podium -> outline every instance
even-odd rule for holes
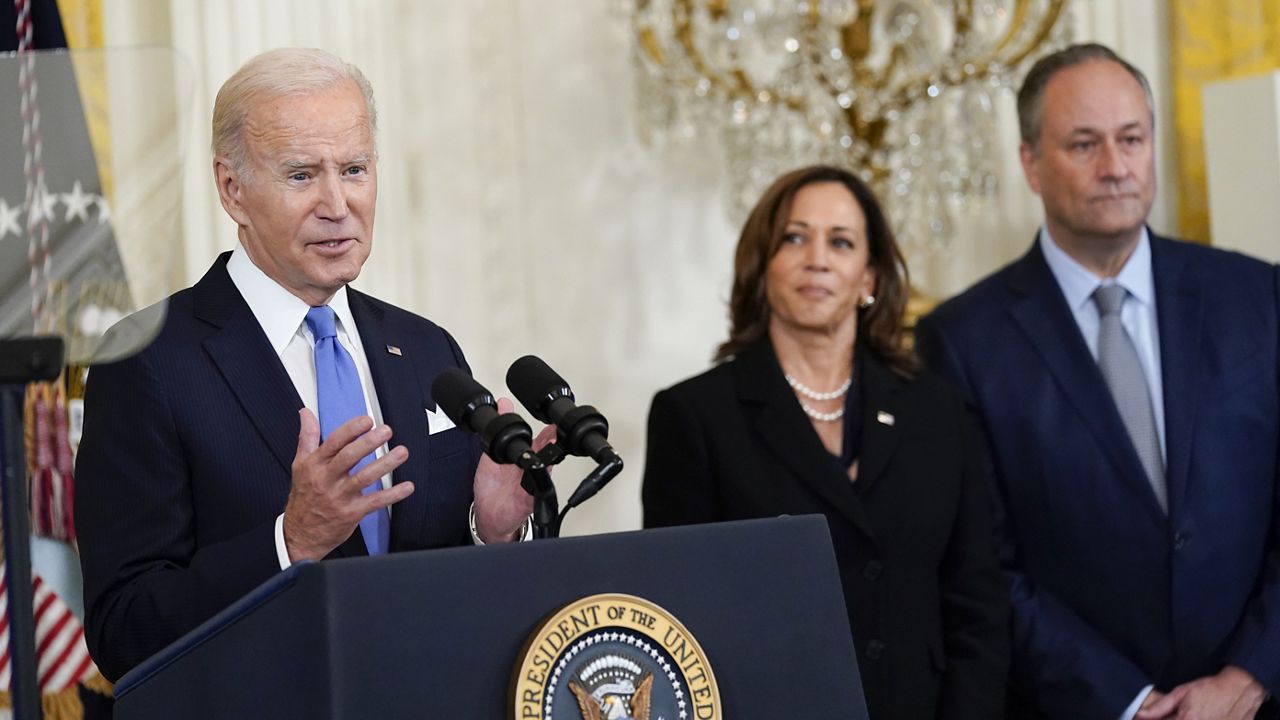
[[[116,717],[124,720],[250,717],[365,718],[513,718],[510,693],[524,645],[548,616],[583,597],[604,593],[635,595],[659,606],[679,620],[704,651],[719,689],[721,717],[746,720],[801,716],[866,719],[866,710],[826,519],[816,515],[684,527],[309,563],[288,569],[127,674],[116,686]]]

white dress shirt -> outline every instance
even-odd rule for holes
[[[1146,228],[1142,229],[1138,245],[1114,279],[1099,278],[1070,256],[1053,241],[1046,227],[1041,227],[1039,239],[1040,247],[1092,355],[1097,361],[1100,314],[1092,296],[1098,286],[1114,284],[1124,287],[1130,293],[1121,309],[1121,323],[1134,345],[1146,378],[1162,454],[1167,455],[1163,396],[1156,303],[1149,237]],[[1132,720],[1154,686],[1149,685],[1142,689],[1121,715],[1119,720]]]
[[[273,280],[254,264],[242,246],[238,244],[227,263],[227,271],[233,283],[248,305],[281,361],[305,406],[318,416],[317,384],[314,360],[314,337],[304,321],[310,306]],[[382,424],[380,405],[373,385],[369,366],[349,304],[345,285],[326,303],[335,311],[337,339],[355,361],[367,409],[376,426]],[[291,565],[283,535],[283,512],[276,520],[275,539],[278,558],[282,569]],[[384,488],[391,486],[391,474],[386,474],[380,479]],[[381,457],[387,450],[386,444],[376,449],[376,456]]]

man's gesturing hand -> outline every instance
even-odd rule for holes
[[[402,445],[393,448],[351,476],[350,471],[360,460],[388,441],[393,432],[385,425],[374,428],[372,419],[367,416],[353,418],[338,428],[321,444],[319,422],[311,411],[305,408],[300,411],[300,429],[297,452],[293,461],[291,488],[284,514],[283,531],[287,551],[291,562],[321,559],[345,540],[354,531],[362,517],[375,510],[384,508],[409,496],[415,490],[412,483],[404,482],[367,494],[362,494],[363,489],[405,462],[409,452]]]
[[[477,533],[482,541],[487,544],[517,539],[516,533],[532,511],[533,499],[521,486],[522,470],[514,464],[499,465],[491,460],[486,454],[481,457],[473,480],[474,506],[476,517]],[[554,441],[556,434],[555,425],[543,428],[531,443],[535,452]],[[504,397],[497,400],[497,412],[502,413],[513,412],[514,406],[510,399]]]

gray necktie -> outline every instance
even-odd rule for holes
[[[1100,314],[1098,342],[1098,363],[1161,508],[1167,512],[1167,491],[1163,459],[1147,382],[1136,348],[1121,322],[1121,310],[1128,293],[1123,287],[1117,285],[1099,286],[1092,295]]]

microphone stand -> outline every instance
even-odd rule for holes
[[[516,463],[523,470],[522,487],[534,498],[533,519],[533,539],[546,539],[559,537],[560,523],[558,500],[555,487],[550,475],[549,466],[560,462],[565,456],[564,450],[555,444],[549,444],[539,453],[528,451],[521,454]]]
[[[569,510],[593,496],[624,468],[622,458],[612,453],[583,479],[563,509],[559,509],[556,489],[550,477],[549,467],[559,463],[568,455],[560,443],[551,443],[537,453],[525,452],[515,462],[524,472],[521,485],[534,499],[533,524],[533,539],[559,538],[562,523]]]
[[[583,479],[563,509],[559,508],[556,489],[550,477],[549,467],[560,463],[568,454],[561,443],[551,443],[538,452],[524,452],[515,462],[523,470],[522,487],[534,498],[533,521],[533,539],[559,538],[562,521],[569,511],[591,497],[623,469],[623,460],[612,453]]]
[[[524,451],[514,462],[523,472],[521,487],[534,498],[533,519],[533,539],[545,539],[558,538],[563,520],[568,511],[593,496],[624,468],[622,459],[610,450],[603,459],[580,483],[562,511],[559,507],[556,489],[548,468],[561,462],[567,455],[566,444],[561,437],[561,442],[551,443],[538,452]]]
[[[64,347],[62,339],[57,337],[34,337],[18,339],[0,340],[0,502],[3,521],[4,575],[8,598],[8,647],[11,671],[13,717],[19,720],[42,718],[42,703],[37,678],[29,519],[25,457],[23,449],[23,426],[22,400],[26,383],[56,379],[63,365]]]

